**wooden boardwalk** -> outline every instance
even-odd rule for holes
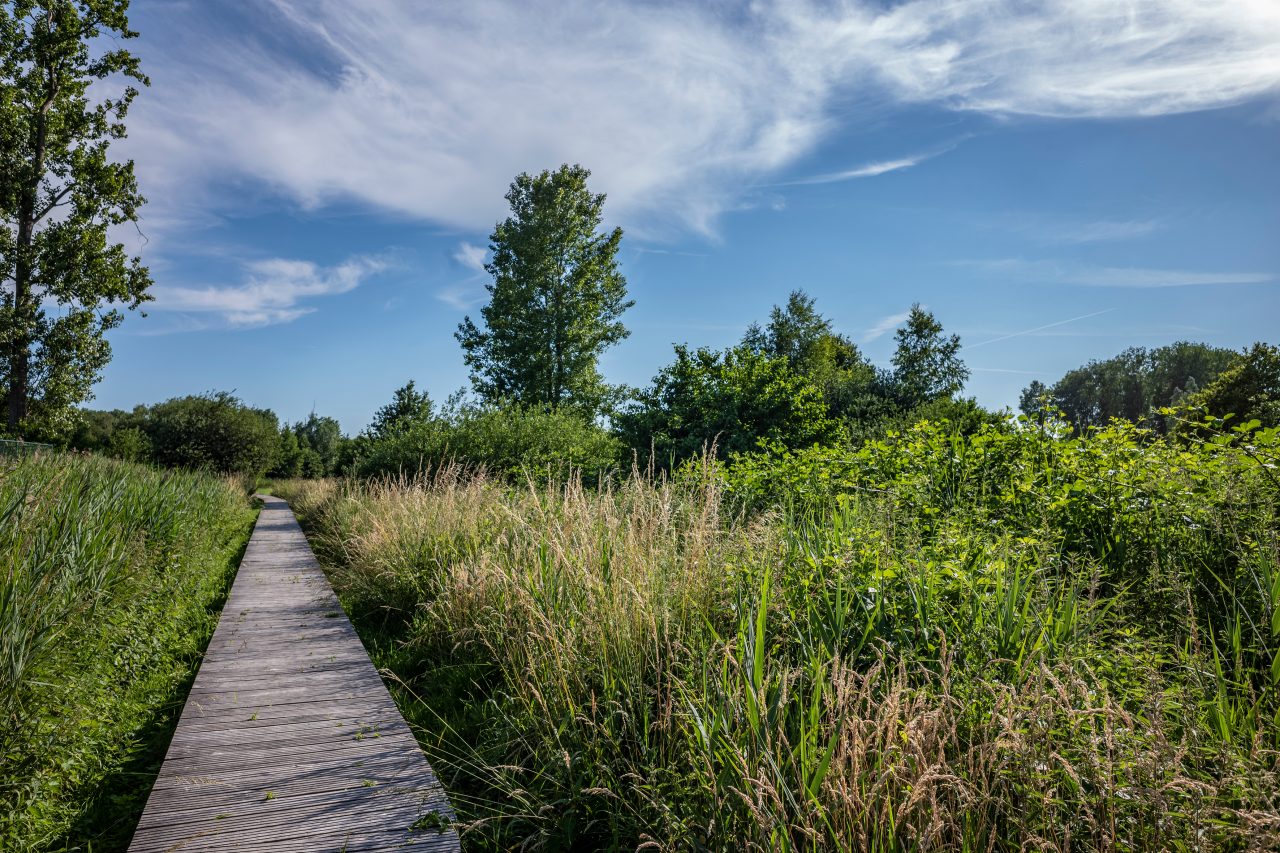
[[[268,496],[129,850],[138,853],[165,851],[286,851],[459,850],[448,799],[334,595],[287,503]]]

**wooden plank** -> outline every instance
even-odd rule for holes
[[[138,853],[166,851],[336,851],[389,850],[458,851],[459,843],[448,799],[340,606],[285,501],[268,497],[129,850]]]

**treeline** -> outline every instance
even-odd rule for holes
[[[282,424],[273,410],[249,406],[229,392],[212,392],[176,398],[151,406],[137,406],[131,411],[83,411],[67,442],[72,449],[96,452],[130,461],[149,462],[168,467],[206,470],[250,476],[323,477],[340,471],[342,450],[347,441],[337,420],[311,413],[306,420]]]
[[[358,436],[343,436],[335,419],[311,414],[306,421],[282,425],[270,410],[253,408],[224,392],[175,399],[131,412],[87,412],[69,442],[74,447],[173,466],[281,477],[383,476],[417,472],[450,461],[511,475],[574,472],[587,479],[630,466],[665,469],[710,450],[721,458],[766,448],[855,447],[921,421],[947,422],[951,430],[970,435],[985,424],[1013,426],[1011,413],[988,411],[962,393],[971,372],[961,358],[961,340],[918,304],[895,333],[896,347],[888,367],[876,365],[799,289],[764,322],[750,325],[738,343],[722,350],[675,345],[674,358],[643,388],[607,384],[597,367],[601,354],[630,334],[620,318],[633,305],[616,259],[623,232],[601,228],[604,197],[587,190],[588,170],[569,166],[515,178],[507,197],[512,211],[490,237],[489,300],[478,321],[466,316],[456,334],[471,374],[471,387],[438,404],[410,380]],[[1135,348],[1071,371],[1050,386],[1035,381],[1022,393],[1021,408],[1031,419],[1086,430],[1119,418],[1167,433],[1180,419],[1164,413],[1170,406],[1270,425],[1280,423],[1280,349],[1260,342],[1242,353],[1198,343],[1182,342],[1151,350]]]
[[[1061,417],[1078,431],[1107,425],[1113,419],[1141,423],[1160,432],[1168,432],[1179,419],[1160,414],[1162,409],[1196,409],[1218,417],[1230,414],[1242,422],[1256,419],[1268,427],[1280,423],[1280,348],[1259,342],[1242,352],[1185,341],[1151,350],[1134,347],[1106,360],[1095,360],[1068,372],[1051,387],[1035,380],[1021,394],[1020,409],[1034,418]]]

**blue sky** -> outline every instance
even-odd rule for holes
[[[148,204],[139,229],[119,233],[153,268],[155,302],[111,335],[115,356],[91,406],[122,407],[221,388],[296,421],[314,408],[358,432],[397,386],[412,378],[440,399],[468,381],[453,329],[485,301],[484,249],[512,176],[577,161],[593,170],[593,189],[607,193],[606,219],[626,229],[621,263],[637,306],[624,317],[632,336],[602,360],[610,381],[644,385],[670,357],[673,342],[724,347],[798,287],[877,363],[888,363],[895,325],[916,301],[962,337],[973,375],[966,392],[992,408],[1014,404],[1022,386],[1133,345],[1156,346],[1187,338],[1239,349],[1256,339],[1276,342],[1280,303],[1280,4],[1272,0],[938,0],[728,3],[331,0],[133,0],[134,45],[153,84],[136,102],[123,152],[135,159]]]

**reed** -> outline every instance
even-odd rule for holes
[[[255,516],[243,492],[223,479],[194,473],[168,472],[92,456],[42,453],[17,459],[0,459],[0,757],[0,848],[14,851],[59,849],[93,843],[95,850],[124,848],[149,788],[149,737],[162,738],[216,620],[218,606]]]

